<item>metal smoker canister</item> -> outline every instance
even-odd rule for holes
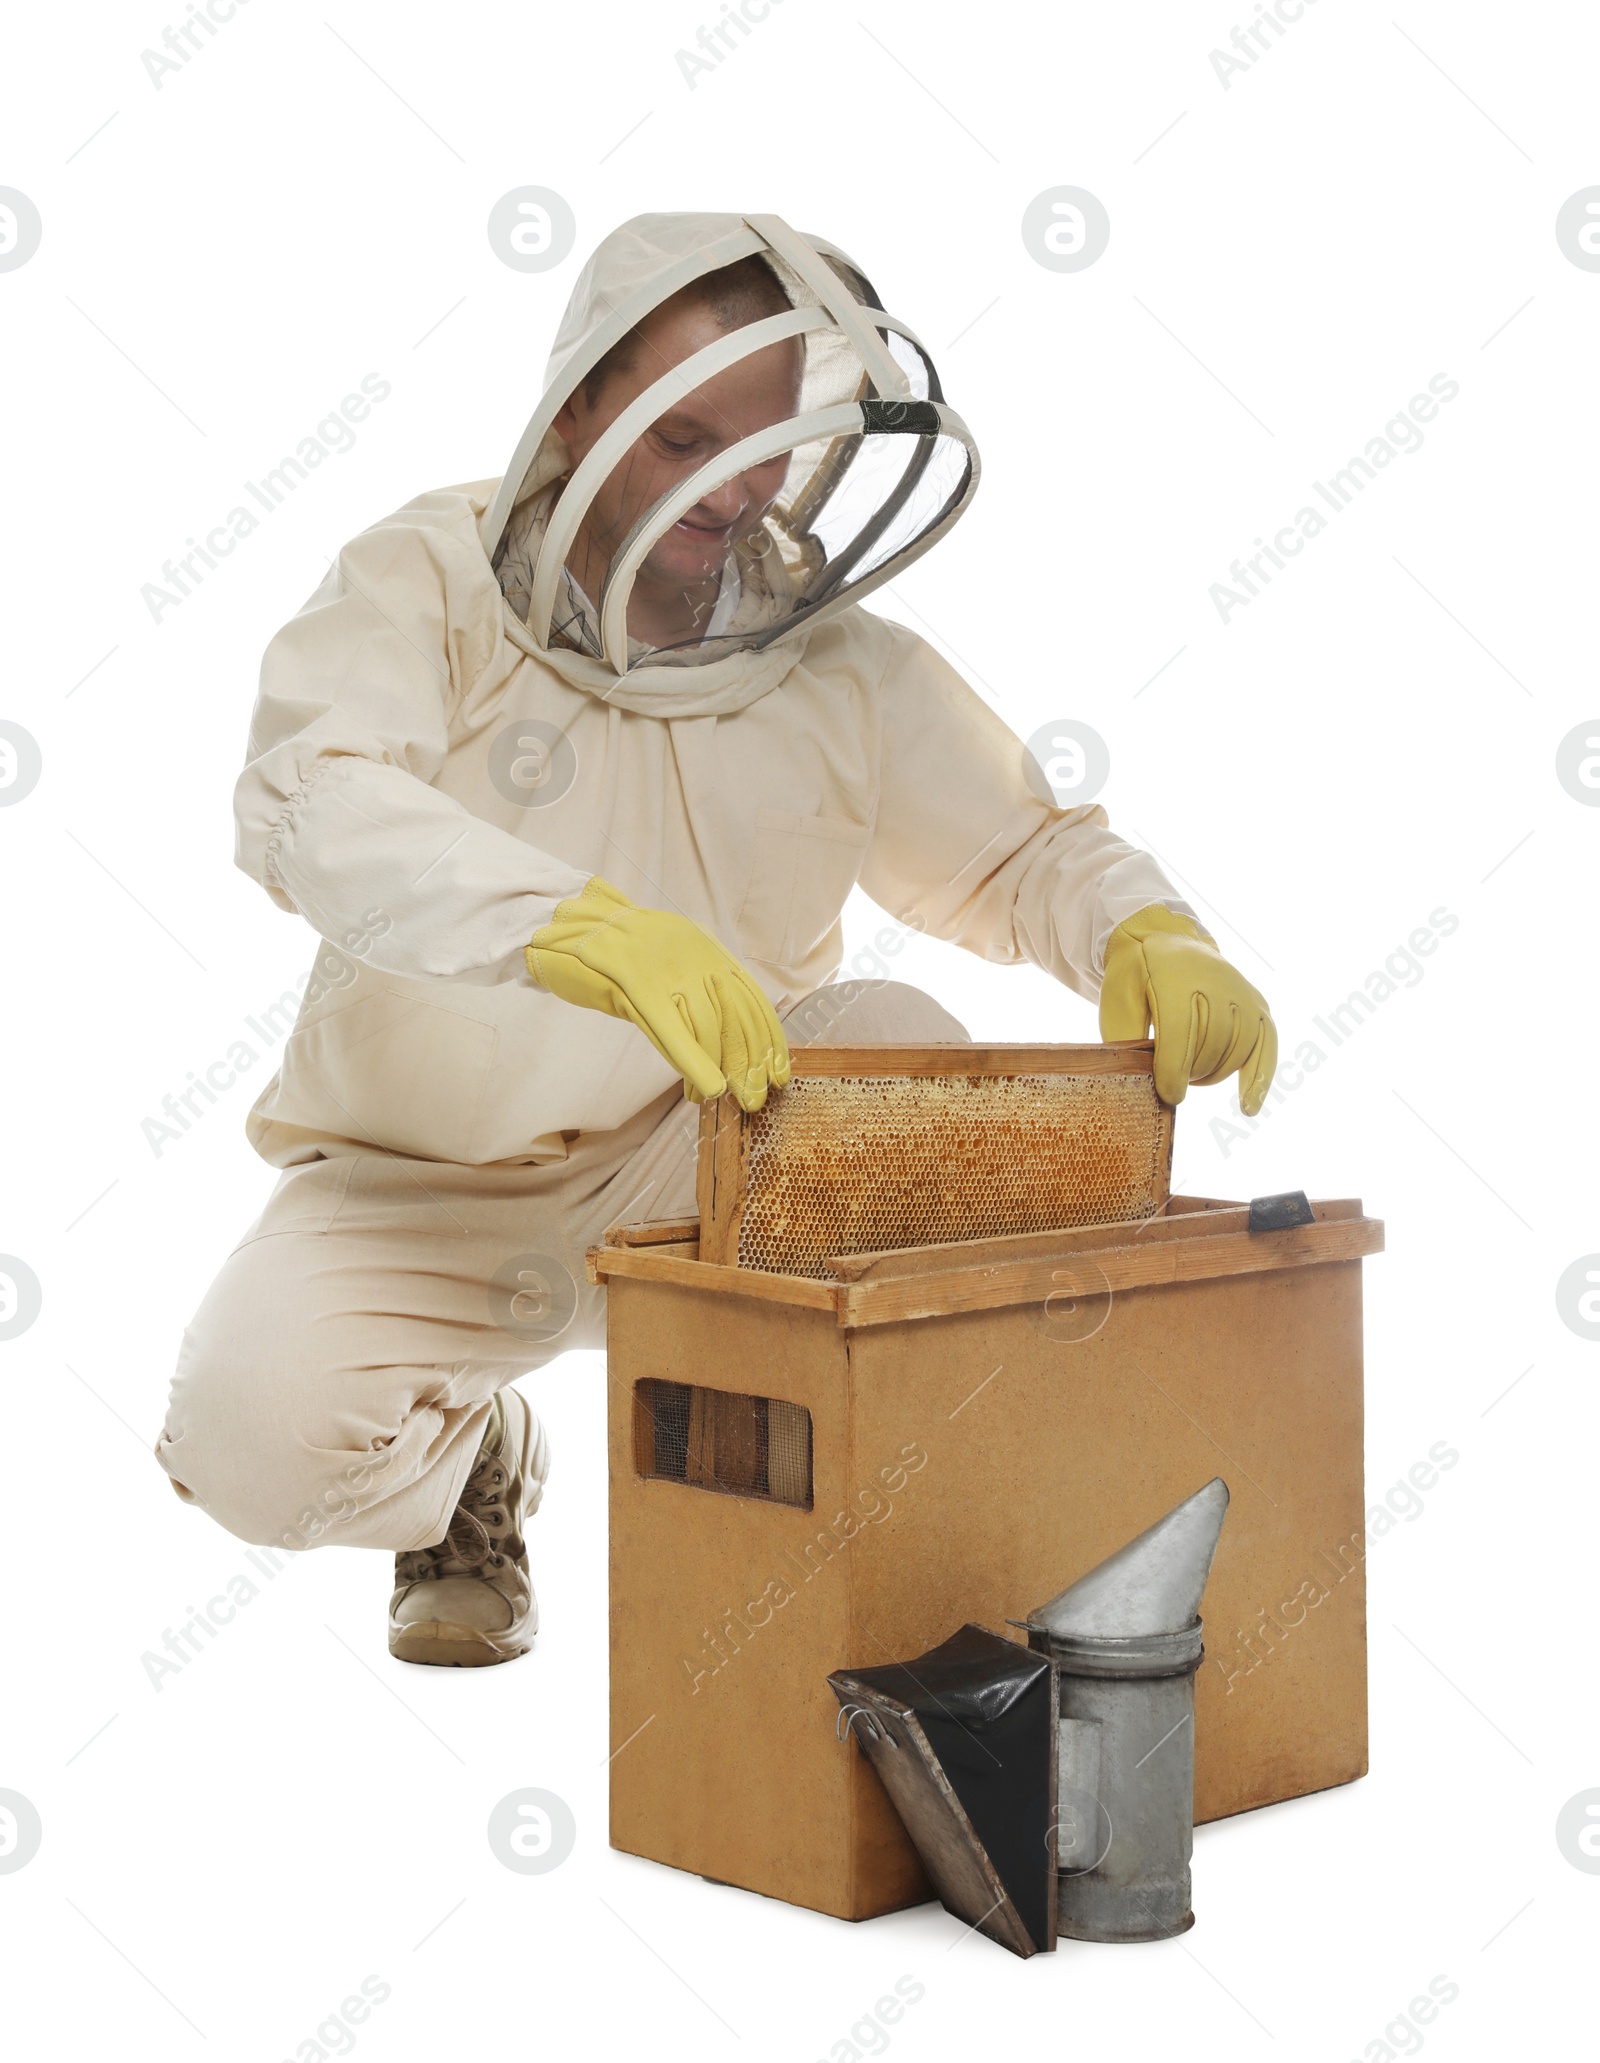
[[[1219,1477],[1030,1616],[1026,1622],[1030,1646],[1049,1654],[1058,1669],[1060,1702],[1057,1826],[1058,1932],[1067,1937],[1108,1943],[1165,1939],[1191,1927],[1194,1676],[1203,1652],[1199,1608],[1230,1494]]]

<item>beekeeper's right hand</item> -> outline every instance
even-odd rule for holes
[[[562,902],[524,951],[532,980],[568,1002],[632,1021],[684,1078],[688,1100],[697,1102],[731,1090],[743,1108],[754,1111],[764,1105],[769,1084],[783,1087],[790,1079],[789,1053],[783,1030],[768,998],[740,962],[703,928],[681,915],[636,904],[596,874],[578,895]]]

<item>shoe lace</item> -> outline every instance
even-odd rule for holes
[[[503,1458],[492,1453],[479,1458],[469,1476],[443,1541],[429,1547],[403,1551],[397,1558],[399,1580],[410,1583],[452,1575],[481,1576],[523,1555],[524,1543],[511,1524],[508,1490],[511,1475]]]

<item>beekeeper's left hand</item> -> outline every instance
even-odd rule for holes
[[[1155,1032],[1154,1079],[1158,1095],[1169,1104],[1181,1103],[1191,1083],[1209,1087],[1238,1071],[1240,1109],[1246,1116],[1257,1114],[1265,1099],[1277,1063],[1277,1034],[1266,1000],[1219,952],[1214,941],[1191,918],[1152,904],[1119,924],[1108,939],[1099,1005],[1102,1040],[1140,1039]]]

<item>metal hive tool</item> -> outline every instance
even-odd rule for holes
[[[788,1275],[824,1276],[829,1256],[1144,1218],[1160,1210],[1169,1193],[1172,1113],[1155,1094],[1148,1042],[1112,1046],[808,1047],[793,1051],[794,1079],[755,1113],[745,1113],[727,1096],[703,1107],[700,1152],[701,1257]]]

